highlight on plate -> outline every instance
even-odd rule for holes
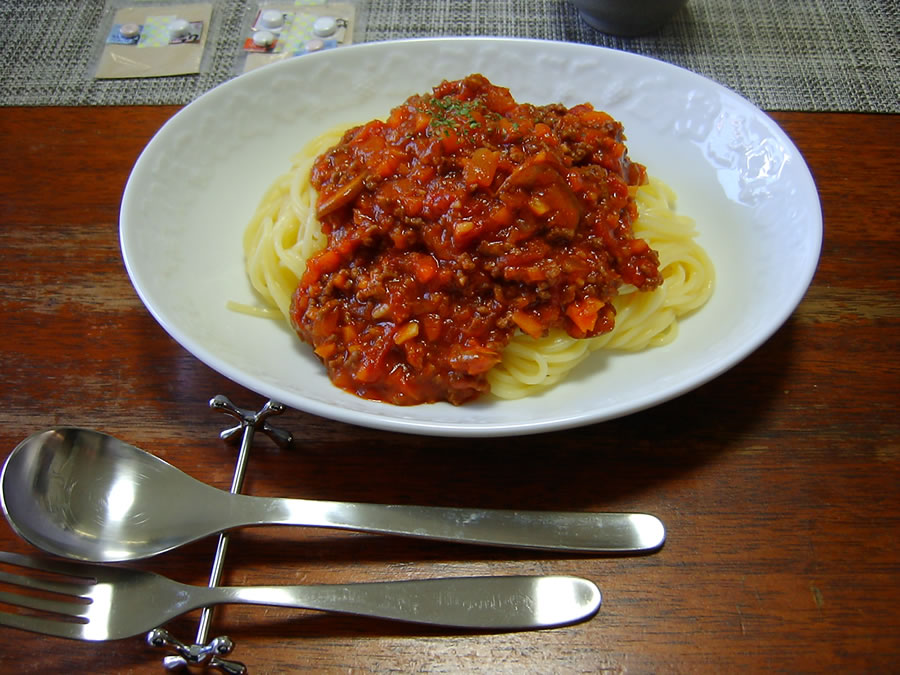
[[[634,351],[664,345],[676,338],[679,318],[705,304],[712,291],[715,270],[696,240],[693,220],[674,211],[675,193],[628,156],[622,124],[587,103],[568,108],[560,104],[539,106],[515,101],[508,90],[475,73],[461,80],[441,82],[430,94],[414,95],[393,109],[385,119],[321,134],[294,157],[291,168],[269,187],[245,231],[243,242],[247,275],[266,308],[230,304],[234,309],[287,320],[300,339],[310,344],[335,385],[359,396],[404,406],[444,400],[457,405],[487,393],[512,400],[555,385],[592,352],[601,349]]]

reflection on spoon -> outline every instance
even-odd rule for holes
[[[161,459],[104,433],[79,428],[59,428],[36,433],[19,444],[7,459],[0,477],[0,505],[14,530],[32,544],[52,554],[85,561],[110,562],[143,559],[225,530],[241,526],[288,525],[324,527],[495,546],[577,552],[629,554],[650,552],[662,546],[666,530],[656,517],[645,514],[613,513],[577,513],[475,509],[373,504],[257,497],[225,492],[196,480]]]

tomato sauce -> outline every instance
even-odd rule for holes
[[[486,372],[499,362],[503,350],[516,330],[538,338],[557,325],[578,339],[611,331],[616,316],[610,301],[624,282],[648,291],[661,283],[657,254],[631,232],[637,209],[630,194],[647,179],[644,167],[629,160],[620,123],[588,104],[537,106],[517,103],[508,91],[478,74],[440,84],[428,95],[415,95],[391,111],[390,116],[349,130],[339,144],[316,159],[311,178],[318,193],[317,214],[329,241],[326,249],[311,258],[292,301],[291,320],[299,336],[313,346],[335,385],[362,397],[406,405],[445,400],[457,405],[488,391]]]

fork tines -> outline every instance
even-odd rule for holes
[[[23,568],[40,572],[26,575],[0,570],[0,604],[26,611],[10,612],[0,611],[0,624],[12,627],[66,637],[66,624],[81,624],[87,621],[84,614],[89,602],[85,595],[94,584],[89,567],[7,552],[0,552],[0,564],[14,568]],[[3,590],[2,587],[12,587],[16,590]],[[57,596],[66,596],[66,601]]]

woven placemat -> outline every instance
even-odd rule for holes
[[[692,0],[666,25],[654,34],[637,38],[621,38],[602,34],[586,24],[567,0],[356,0],[359,16],[358,41],[378,41],[401,38],[474,35],[526,37],[599,45],[649,56],[681,66],[722,83],[767,110],[900,112],[900,2],[873,0]],[[0,105],[112,105],[185,104],[216,85],[235,76],[248,3],[237,0],[216,0],[202,71],[197,75],[119,80],[96,80],[93,75],[99,32],[109,5],[101,0],[0,0]]]

